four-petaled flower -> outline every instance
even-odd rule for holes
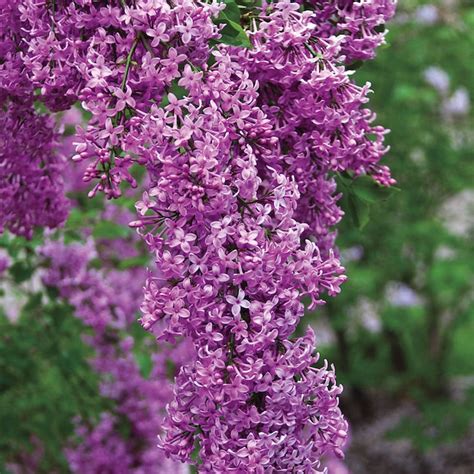
[[[250,301],[245,299],[245,292],[239,288],[238,296],[236,297],[231,295],[227,295],[225,299],[228,303],[232,305],[231,310],[233,316],[237,318],[241,313],[241,309],[244,308],[248,309],[250,306]]]
[[[114,94],[117,99],[117,101],[114,108],[116,112],[122,111],[128,106],[132,108],[136,107],[136,102],[132,95],[132,91],[131,89],[127,84],[125,92],[120,88],[114,88]]]
[[[186,44],[190,42],[192,37],[193,36],[199,34],[199,29],[194,27],[193,26],[193,21],[192,19],[188,17],[182,25],[177,25],[175,29],[179,32],[181,33],[183,43]]]
[[[168,27],[166,23],[160,22],[155,28],[151,28],[146,31],[147,35],[153,38],[151,46],[158,47],[161,42],[165,43],[165,42],[169,41],[169,36],[166,32]]]
[[[177,247],[179,246],[183,252],[188,253],[191,251],[191,247],[190,243],[196,241],[196,235],[191,233],[186,234],[181,228],[177,228],[174,233],[174,238],[171,239],[169,244],[171,248]]]
[[[114,126],[112,120],[109,118],[106,119],[105,128],[98,135],[100,139],[108,139],[109,143],[113,146],[118,145],[119,141],[119,137],[122,133],[124,131],[124,127],[120,125],[121,126]]]

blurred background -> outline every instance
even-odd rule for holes
[[[377,122],[392,130],[386,139],[391,148],[385,160],[397,182],[397,189],[381,196],[362,181],[344,190],[343,204],[348,215],[340,227],[338,242],[349,279],[340,295],[306,320],[316,328],[321,356],[335,364],[339,382],[345,386],[342,405],[352,428],[344,462],[328,458],[329,473],[473,474],[474,468],[474,115],[471,104],[474,99],[474,1],[446,0],[429,3],[412,0],[400,0],[397,16],[390,25],[386,46],[379,49],[377,58],[356,70],[358,83],[372,82],[371,108],[377,112]],[[108,381],[115,368],[94,369],[87,362],[96,347],[85,337],[92,331],[84,317],[67,317],[84,310],[70,292],[44,278],[52,254],[44,250],[45,234],[37,233],[31,241],[7,235],[0,236],[0,473],[67,473],[81,455],[86,436],[95,449],[106,449],[106,434],[113,432],[126,439],[140,424],[129,416],[128,397],[135,396],[120,387],[120,396],[110,397]],[[125,296],[116,306],[124,312],[141,291],[140,269],[148,262],[142,244],[120,223],[131,220],[134,198],[124,199],[120,208],[104,204],[101,199],[87,200],[79,189],[79,172],[67,182],[76,205],[61,236],[49,235],[47,239],[65,244],[87,241],[91,251],[84,256],[83,278],[95,276],[100,259],[110,267],[100,270],[107,285]],[[156,356],[153,341],[132,321],[112,321],[106,342],[122,348],[115,353],[121,367],[131,346],[134,358],[127,366],[151,398],[159,396],[147,384],[151,373],[165,369],[172,378],[174,367]],[[126,472],[91,466],[82,468],[76,464],[74,472]],[[120,278],[118,271],[135,272],[137,287],[130,288],[130,274]],[[155,445],[154,427],[147,434],[151,449]],[[159,395],[165,400],[170,387],[160,387]],[[73,132],[66,127],[64,147],[71,146],[67,138]],[[80,119],[71,116],[71,126]],[[91,428],[100,419],[99,430]],[[112,296],[104,289],[105,301]]]

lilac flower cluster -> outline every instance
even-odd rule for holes
[[[6,111],[0,114],[0,233],[7,229],[16,234],[31,238],[35,226],[55,228],[67,218],[68,203],[64,195],[62,172],[65,160],[55,152],[55,137],[54,126],[50,117],[36,114],[32,108],[12,104],[5,107]]]
[[[292,337],[304,313],[303,298],[309,299],[311,309],[323,303],[323,294],[336,295],[345,279],[334,243],[334,227],[342,218],[334,174],[370,175],[383,186],[393,184],[388,169],[378,164],[387,147],[383,146],[384,128],[373,125],[374,115],[366,106],[370,84],[360,87],[351,81],[346,64],[372,57],[374,48],[384,41],[383,25],[393,12],[393,0],[309,2],[282,0],[258,7],[217,2],[146,0],[111,2],[78,1],[42,3],[18,1],[25,50],[20,59],[27,78],[40,92],[39,98],[52,110],[63,110],[79,99],[92,116],[87,127],[77,132],[75,161],[88,162],[84,180],[97,182],[90,194],[102,191],[111,199],[121,195],[123,182],[137,187],[132,165],[144,166],[148,173],[142,200],[137,203],[138,219],[133,222],[155,257],[158,271],[146,280],[142,324],[161,340],[171,342],[184,336],[193,342],[194,356],[181,365],[160,443],[166,454],[176,461],[196,462],[201,472],[315,472],[323,455],[340,455],[348,427],[337,405],[341,387],[336,384],[334,370],[325,363],[316,369],[315,336],[309,329],[304,337]],[[222,14],[237,15],[249,34],[251,49],[221,44]],[[83,317],[93,326],[95,311]],[[98,280],[88,291],[101,291]]]
[[[0,2],[1,9],[0,14],[0,233],[7,229],[15,234],[30,238],[36,226],[54,228],[63,223],[67,216],[69,202],[65,199],[62,174],[65,160],[57,151],[57,136],[53,119],[46,115],[38,114],[33,107],[34,95],[34,87],[24,72],[23,63],[20,58],[22,45],[19,16],[15,6],[16,2]]]
[[[350,79],[350,74],[343,66],[345,55],[344,45],[348,42],[348,37],[340,36],[321,39],[319,28],[314,26],[314,22],[328,23],[313,12],[299,13],[296,4],[281,2],[275,6],[275,11],[262,19],[257,30],[251,34],[254,49],[239,54],[241,62],[250,73],[250,77],[259,83],[259,97],[257,102],[270,121],[273,136],[278,138],[279,149],[271,166],[296,179],[300,196],[297,209],[297,219],[308,224],[309,228],[305,235],[317,237],[319,248],[323,251],[334,246],[334,234],[328,234],[328,230],[340,221],[342,214],[337,205],[336,183],[333,178],[334,172],[352,171],[356,175],[369,174],[382,185],[388,186],[394,183],[387,167],[378,165],[380,158],[388,150],[383,144],[385,131],[383,127],[371,125],[376,116],[363,105],[368,102],[369,84],[359,88]],[[370,49],[367,45],[364,50],[368,55]]]
[[[66,245],[57,241],[45,245],[41,252],[47,267],[43,274],[43,281],[47,286],[56,288],[61,296],[74,307],[76,316],[94,331],[85,340],[96,350],[91,364],[101,376],[101,395],[115,401],[116,407],[113,412],[104,412],[97,425],[91,426],[78,419],[76,434],[79,442],[72,442],[65,452],[72,472],[142,474],[160,472],[173,474],[181,472],[185,467],[164,459],[156,447],[156,436],[161,430],[164,409],[172,394],[171,382],[167,377],[167,364],[174,363],[177,367],[190,355],[189,344],[182,343],[174,348],[165,348],[153,358],[150,378],[143,377],[132,351],[134,343],[133,338],[125,335],[136,321],[135,316],[145,275],[143,269],[135,268],[120,272],[111,270],[105,274],[89,268],[90,261],[97,255],[91,241],[85,246],[80,244]],[[124,418],[129,425],[130,435],[126,438],[120,435],[118,427]]]
[[[342,35],[342,51],[345,57],[345,62],[350,64],[356,61],[371,59],[375,56],[375,49],[384,43],[386,31],[385,24],[395,14],[396,0],[331,0],[327,1],[317,0],[308,0],[309,4],[313,6],[317,13],[313,21],[317,26],[317,36],[325,38]]]

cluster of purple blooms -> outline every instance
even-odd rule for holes
[[[142,200],[137,203],[138,218],[133,222],[156,260],[157,269],[146,281],[141,322],[162,341],[171,343],[186,336],[195,352],[179,369],[164,425],[155,427],[161,433],[160,446],[171,460],[199,464],[199,472],[316,472],[322,455],[341,454],[348,427],[337,403],[342,388],[336,384],[334,370],[325,363],[316,368],[315,336],[309,329],[303,337],[293,337],[304,312],[303,297],[312,309],[323,303],[322,295],[336,296],[345,277],[337,255],[334,227],[341,219],[335,174],[370,175],[382,186],[393,184],[388,169],[378,163],[386,150],[383,141],[386,130],[373,124],[375,116],[366,106],[370,84],[360,87],[351,81],[351,63],[373,57],[375,47],[384,41],[383,23],[393,14],[395,0],[278,1],[255,7],[242,2],[240,16],[252,45],[249,49],[221,43],[219,22],[226,3],[216,1],[166,0],[43,2],[25,0],[9,2],[2,19],[6,24],[0,49],[0,96],[8,105],[27,92],[54,112],[69,109],[78,99],[93,118],[77,133],[74,160],[88,163],[84,179],[96,182],[90,194],[102,192],[109,198],[119,198],[125,184],[138,186],[133,170],[138,165],[148,171]],[[82,317],[94,327],[109,316],[96,311]],[[99,432],[110,432],[111,420],[104,419]],[[99,291],[101,278],[95,277],[89,291]]]
[[[174,474],[184,472],[184,466],[165,459],[156,448],[156,437],[161,428],[165,407],[172,395],[172,382],[169,378],[169,364],[178,369],[184,361],[192,357],[191,345],[184,341],[174,346],[164,346],[152,357],[150,374],[143,375],[133,352],[134,340],[129,334],[136,321],[135,316],[146,274],[143,268],[133,267],[125,271],[110,269],[94,270],[91,266],[91,261],[98,256],[107,262],[108,255],[98,254],[93,242],[66,245],[60,241],[51,241],[40,250],[46,268],[43,272],[42,279],[45,285],[58,291],[61,298],[73,306],[75,315],[92,331],[84,339],[95,350],[91,364],[100,377],[100,395],[114,401],[115,407],[113,411],[103,412],[97,425],[90,425],[90,420],[77,420],[76,437],[69,442],[65,452],[71,471],[77,473],[151,474],[156,472]],[[133,247],[126,240],[118,240],[122,251],[133,253]],[[119,426],[125,422],[128,426],[129,436],[122,437]]]
[[[317,24],[317,36],[327,38],[342,35],[342,53],[346,64],[350,64],[355,62],[374,58],[376,48],[383,44],[386,31],[384,23],[395,14],[396,0],[331,0],[327,1],[319,0],[300,1],[299,3],[311,5],[315,12],[313,21]]]
[[[24,48],[17,2],[9,2],[1,0],[0,5],[0,233],[6,229],[18,235],[31,238],[35,227],[45,227],[54,228],[63,223],[68,214],[68,203],[64,194],[63,177],[64,159],[57,149],[58,136],[53,119],[47,115],[37,113],[34,107],[35,87],[27,76],[20,52]]]
[[[56,133],[54,129],[54,122],[49,116],[37,114],[31,106],[23,104],[10,104],[0,114],[0,232],[6,229],[15,234],[30,238],[35,227],[44,227],[55,228],[66,220],[68,209],[68,203],[65,197],[62,175],[65,161],[56,148]]]

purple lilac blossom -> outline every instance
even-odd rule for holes
[[[25,72],[25,65],[22,58],[24,43],[22,39],[21,20],[17,1],[8,2],[3,0],[0,3],[0,233],[7,229],[15,234],[31,238],[35,227],[44,227],[55,228],[62,224],[67,216],[69,204],[64,195],[62,173],[64,162],[57,149],[58,139],[53,119],[37,112],[33,106],[34,100],[34,86]]]
[[[39,470],[41,461],[44,455],[44,449],[41,440],[37,436],[33,435],[29,438],[33,449],[20,454],[15,462],[8,462],[4,465],[9,474],[36,474]]]
[[[153,474],[157,472],[173,474],[185,471],[183,465],[166,460],[156,448],[157,436],[161,429],[165,408],[172,395],[171,381],[167,379],[167,365],[170,360],[178,367],[182,360],[192,357],[189,344],[181,344],[171,348],[165,348],[153,358],[152,370],[149,378],[143,377],[132,351],[134,344],[133,337],[124,336],[133,324],[137,324],[136,315],[145,273],[141,268],[134,268],[121,272],[111,270],[105,273],[89,268],[90,262],[97,254],[93,243],[65,245],[58,241],[45,244],[41,252],[47,266],[43,274],[43,281],[47,286],[56,288],[61,296],[73,306],[77,317],[95,331],[84,339],[96,350],[91,364],[102,377],[100,388],[101,395],[116,401],[115,412],[104,412],[98,424],[91,426],[77,419],[76,434],[77,441],[72,439],[65,451],[72,472],[97,474],[107,472],[122,474]],[[131,433],[126,439],[117,433],[120,417],[126,417]]]
[[[215,20],[225,5],[219,2],[137,0],[134,4],[82,1],[54,3],[55,8],[25,0],[11,6],[14,27],[21,25],[22,55],[9,48],[2,72],[2,84],[12,85],[20,70],[26,86],[39,91],[37,98],[53,111],[66,110],[78,99],[93,118],[76,135],[74,160],[88,163],[84,180],[96,182],[90,193],[104,192],[109,199],[121,196],[121,183],[137,186],[131,165],[144,166],[149,173],[142,199],[137,205],[138,217],[132,224],[142,235],[156,261],[158,271],[148,276],[142,308],[142,325],[168,343],[184,337],[193,345],[195,354],[182,362],[163,426],[160,448],[175,461],[198,462],[200,472],[316,472],[322,455],[343,455],[341,448],[348,428],[339,408],[338,397],[342,389],[335,381],[334,369],[325,362],[316,366],[315,335],[309,328],[304,337],[291,337],[305,312],[301,299],[307,295],[312,309],[324,303],[323,295],[336,296],[345,277],[334,242],[336,225],[342,217],[334,173],[349,172],[355,176],[368,174],[385,187],[393,183],[388,168],[378,163],[387,150],[383,143],[386,130],[374,124],[375,116],[366,106],[371,84],[357,87],[345,65],[373,57],[375,48],[384,42],[384,23],[394,13],[394,0],[309,2],[303,12],[298,1],[283,0],[249,12],[248,32],[252,49],[210,44],[221,36]],[[100,305],[95,312],[85,311],[81,318],[96,329],[98,339],[108,325],[123,324]],[[107,300],[99,277],[82,265],[90,299]],[[83,294],[61,282],[61,291],[81,315]],[[106,433],[111,422],[107,417],[98,431]],[[199,451],[196,461],[191,458],[197,444]]]
[[[61,136],[60,145],[58,150],[61,155],[68,162],[64,169],[64,186],[66,193],[83,194],[88,190],[88,183],[84,182],[85,163],[75,163],[72,165],[69,161],[74,152],[75,131],[76,127],[82,124],[84,120],[81,112],[78,107],[73,107],[61,114],[58,132]]]
[[[309,0],[308,2],[315,10],[312,19],[316,26],[316,35],[324,38],[338,36],[342,37],[342,53],[347,64],[357,61],[371,59],[375,56],[375,49],[385,43],[385,36],[387,32],[384,25],[395,14],[396,0],[361,0],[357,1],[351,0]]]
[[[7,229],[13,233],[30,239],[36,226],[54,228],[62,224],[67,216],[69,204],[65,197],[62,177],[64,162],[55,149],[56,139],[53,120],[49,116],[37,114],[32,107],[12,103],[7,105],[0,113],[0,233]]]

